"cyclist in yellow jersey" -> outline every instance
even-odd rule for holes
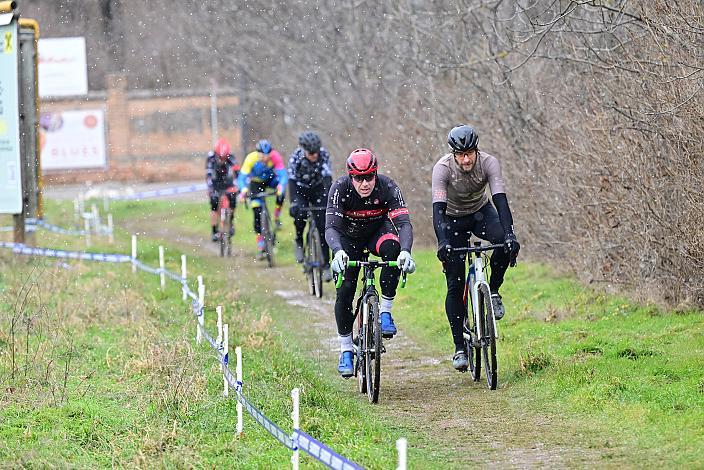
[[[238,185],[241,191],[239,196],[243,201],[248,194],[254,194],[262,192],[268,188],[276,188],[277,195],[274,216],[276,226],[280,227],[280,217],[288,176],[281,155],[273,148],[268,140],[260,140],[256,146],[256,150],[246,156],[239,173],[238,180]],[[260,218],[262,199],[252,199],[252,205],[254,216],[253,227],[256,234],[257,245],[260,254],[264,253],[264,239],[261,233],[261,225]]]

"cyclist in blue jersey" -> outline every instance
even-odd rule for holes
[[[258,142],[255,150],[247,155],[241,167],[238,179],[238,184],[240,188],[240,197],[243,201],[249,193],[254,194],[262,192],[268,188],[276,188],[276,207],[274,213],[275,226],[280,226],[280,215],[288,178],[281,155],[273,148],[268,140],[263,139]],[[260,218],[262,199],[252,199],[252,205],[254,216],[253,226],[256,236],[257,245],[260,256],[264,255],[265,242],[261,232],[261,223]]]

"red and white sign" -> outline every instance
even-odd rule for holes
[[[49,97],[85,95],[88,91],[86,52],[85,37],[67,37],[65,38],[43,38],[38,40],[38,54],[39,58],[38,71],[39,94],[41,98]]]
[[[107,164],[104,114],[102,109],[41,113],[40,122],[41,168],[47,170],[89,168],[104,168]]]

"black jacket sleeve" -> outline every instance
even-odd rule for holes
[[[506,194],[504,193],[498,193],[493,195],[492,199],[495,206],[497,210],[502,227],[506,235],[513,234],[513,221]]]
[[[433,202],[433,225],[438,242],[438,248],[442,247],[449,243],[447,233],[447,228],[448,226],[446,214],[447,202]]]

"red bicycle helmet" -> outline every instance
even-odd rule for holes
[[[378,166],[378,162],[376,156],[368,149],[361,148],[353,151],[349,156],[346,163],[348,174],[353,175],[363,175],[376,173]]]
[[[230,153],[231,149],[229,144],[225,138],[220,138],[216,143],[214,149],[215,154],[220,157],[223,158],[227,157]]]

